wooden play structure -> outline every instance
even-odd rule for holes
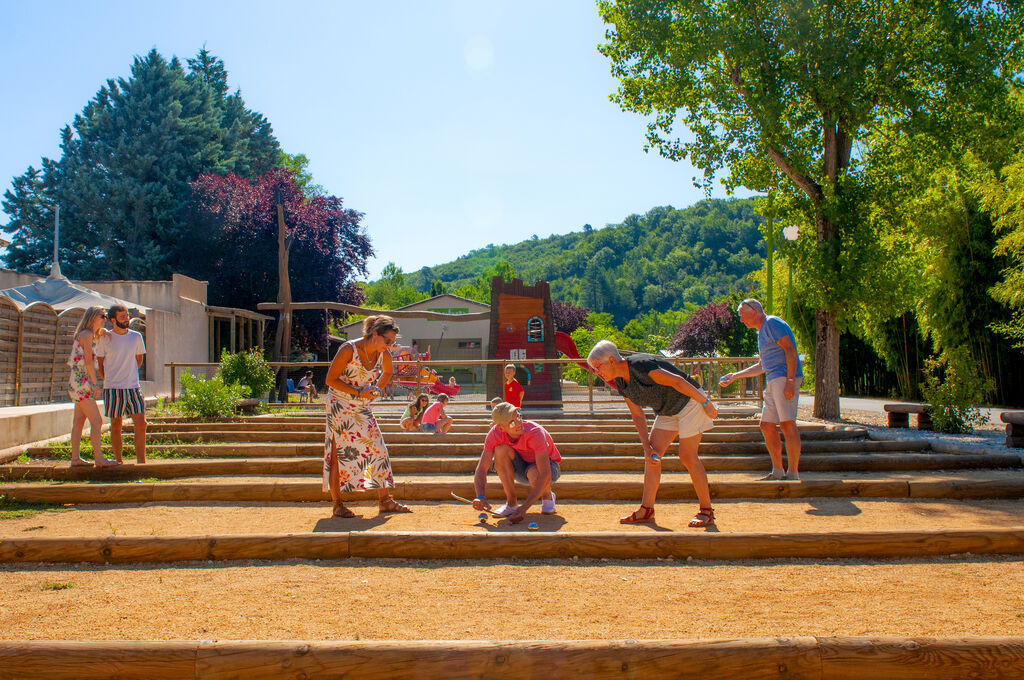
[[[549,283],[540,281],[529,287],[519,278],[506,283],[500,275],[492,278],[491,293],[491,326],[488,358],[517,364],[517,379],[524,387],[523,405],[554,406],[561,404],[561,370],[557,364],[531,363],[537,359],[554,359],[559,357],[555,341]],[[502,395],[503,368],[495,364],[487,367],[488,398]]]

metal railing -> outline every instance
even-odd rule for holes
[[[758,361],[758,357],[684,357],[666,359],[699,381],[702,386],[718,400],[760,401],[763,397],[764,382],[763,376],[741,379],[723,390],[719,383],[719,378],[726,373],[742,369]],[[417,377],[423,368],[434,369],[439,375],[447,369],[468,368],[474,380],[466,386],[466,394],[475,394],[477,386],[482,386],[484,398],[478,401],[470,399],[458,399],[461,404],[486,404],[486,378],[482,381],[476,381],[474,368],[491,365],[504,365],[510,363],[526,366],[555,364],[567,367],[578,365],[574,359],[560,358],[556,359],[534,359],[510,361],[503,359],[482,359],[470,362],[457,360],[432,360],[394,361],[394,366],[413,366]],[[523,406],[560,406],[567,403],[586,403],[593,409],[595,391],[611,390],[597,379],[587,370],[586,399],[565,398],[566,380],[562,382],[562,400],[525,400]],[[219,367],[219,363],[186,363],[172,362],[165,364],[170,370],[170,397],[173,402],[177,399],[178,373],[181,369],[200,369],[208,376],[213,375]],[[328,367],[331,362],[268,362],[271,367],[295,370]],[[408,390],[414,399],[425,390],[426,385],[416,381],[416,388]],[[732,370],[722,370],[727,367]]]

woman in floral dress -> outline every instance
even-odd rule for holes
[[[102,455],[101,442],[102,419],[96,400],[103,393],[98,384],[96,365],[93,350],[95,342],[106,332],[102,327],[106,317],[103,309],[99,307],[88,308],[76,328],[72,350],[67,362],[71,369],[70,373],[68,394],[74,405],[73,424],[71,436],[71,467],[92,465],[82,459],[80,455],[81,438],[86,419],[90,424],[90,436],[95,464],[99,466],[116,465]]]
[[[388,348],[395,342],[399,328],[390,316],[368,316],[363,322],[363,337],[343,344],[333,360],[325,381],[329,390],[326,400],[326,426],[323,488],[331,494],[334,516],[348,518],[356,516],[341,500],[341,494],[349,491],[377,489],[379,512],[412,512],[409,508],[395,501],[388,490],[394,486],[388,451],[369,405],[392,378],[391,356]],[[378,368],[381,372],[379,381],[374,383],[374,373]]]

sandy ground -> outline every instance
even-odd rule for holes
[[[203,564],[189,563],[170,567],[0,568],[0,639],[638,639],[856,635],[955,636],[1024,634],[1024,561],[981,557],[893,562],[783,560],[775,563],[561,561],[543,563],[372,561]]]
[[[857,635],[937,636],[1024,635],[1024,557],[960,556],[910,560],[618,561],[596,560],[507,561],[434,561],[378,560],[182,563],[171,565],[0,565],[0,639],[639,639]],[[328,504],[183,504],[91,505],[0,521],[0,537],[41,536],[169,535],[306,531],[526,531],[492,519],[482,526],[471,509],[448,503],[413,503],[414,514],[378,517],[374,503],[352,503],[360,519],[330,519]],[[940,501],[822,498],[757,502],[716,500],[717,530],[762,532],[1014,527],[1024,525],[1024,501]],[[615,519],[636,507],[633,503],[560,502],[558,516],[530,515],[543,531],[683,531],[696,503],[666,502],[658,505],[659,526],[621,527]],[[875,426],[884,423],[880,414],[845,414],[851,423]]]
[[[585,502],[559,503],[558,515],[542,515],[532,507],[525,522],[512,526],[507,520],[491,518],[484,524],[469,506],[428,502],[410,503],[414,513],[379,516],[375,504],[364,502],[349,504],[359,517],[352,519],[331,518],[329,504],[294,504],[182,503],[103,505],[84,505],[60,512],[42,512],[29,517],[0,521],[0,537],[21,538],[32,536],[151,536],[352,531],[503,531],[525,532],[529,522],[536,522],[540,532],[623,531],[627,532],[674,531],[699,531],[685,526],[697,508],[696,502],[667,501],[656,506],[658,525],[622,526],[616,519],[634,510],[638,504]],[[1024,527],[1024,500],[931,501],[903,499],[814,499],[716,502],[716,532],[778,532],[908,530]]]

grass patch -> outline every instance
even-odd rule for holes
[[[5,494],[0,494],[0,520],[19,519],[31,517],[42,512],[53,511],[60,512],[74,510],[72,508],[57,504],[43,503],[27,503],[9,500]]]
[[[71,582],[53,581],[48,581],[40,584],[40,590],[45,591],[58,591],[70,589],[75,587],[75,584]]]

